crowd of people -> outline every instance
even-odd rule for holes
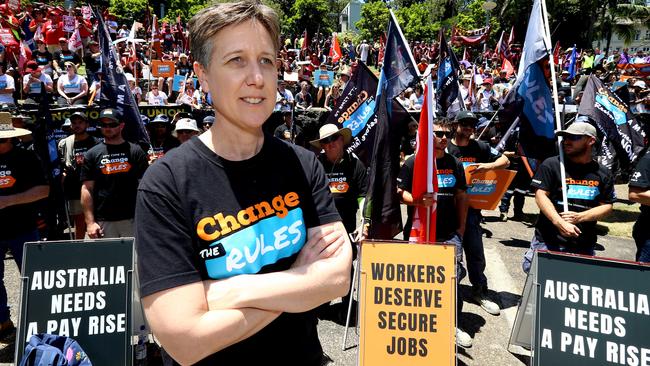
[[[356,255],[356,242],[367,235],[356,219],[368,186],[367,167],[345,148],[351,143],[351,130],[331,124],[321,125],[317,136],[307,136],[294,115],[308,110],[330,111],[337,108],[356,63],[381,68],[383,42],[340,38],[341,58],[332,59],[333,37],[319,33],[310,37],[280,34],[276,15],[267,7],[236,4],[208,6],[186,25],[181,22],[154,24],[147,20],[144,27],[119,25],[111,14],[104,13],[131,92],[139,105],[185,104],[192,110],[215,110],[199,120],[192,112],[143,118],[151,141],[145,148],[123,136],[126,120],[102,93],[102,52],[97,35],[97,19],[85,8],[64,9],[43,4],[25,5],[20,13],[0,5],[1,24],[23,35],[18,47],[0,49],[0,163],[0,221],[11,229],[0,233],[0,255],[10,250],[20,267],[23,242],[41,239],[43,200],[53,191],[50,173],[43,170],[32,130],[39,124],[22,113],[47,103],[52,109],[96,105],[101,111],[96,122],[79,108],[62,124],[63,136],[56,144],[62,170],[60,179],[65,205],[64,223],[76,239],[137,236],[138,249],[154,253],[138,262],[145,313],[152,329],[172,359],[193,363],[204,358],[227,361],[265,357],[290,336],[297,352],[279,357],[295,357],[305,364],[320,364],[322,355],[310,310],[339,296],[349,300],[350,262]],[[522,268],[527,271],[535,248],[591,254],[596,243],[595,223],[612,210],[614,176],[591,158],[598,133],[590,123],[576,122],[562,131],[568,178],[598,182],[599,190],[581,198],[569,197],[569,211],[560,208],[559,159],[547,159],[532,177],[519,168],[516,149],[494,150],[501,137],[481,114],[497,112],[516,80],[516,70],[506,67],[499,52],[466,52],[460,62],[460,98],[451,106],[452,118],[438,120],[434,129],[439,172],[455,177],[439,188],[437,240],[457,246],[459,265],[463,255],[473,290],[471,299],[493,316],[501,312],[488,290],[481,227],[481,211],[467,207],[464,165],[475,164],[477,172],[514,166],[519,177],[501,201],[501,219],[507,222],[511,197],[514,196],[514,220],[522,220],[524,193],[533,192],[541,213]],[[560,104],[579,105],[587,75],[594,74],[614,88],[625,91],[625,101],[634,113],[648,113],[650,106],[649,77],[630,65],[650,63],[650,57],[644,52],[585,50],[572,59],[573,48],[565,50],[557,66]],[[410,194],[418,123],[412,120],[401,142],[402,167],[396,192],[409,208],[403,239],[409,239],[414,205],[432,205],[432,197],[414,197]],[[631,177],[630,199],[643,205],[635,233],[641,262],[650,260],[650,240],[642,227],[649,222],[647,154]],[[412,42],[411,50],[421,74],[437,76],[439,46],[436,42]],[[424,103],[423,88],[418,84],[401,92],[396,99],[406,110],[419,111]],[[4,287],[0,285],[0,336],[13,330]],[[283,117],[270,140],[262,133],[262,125],[274,111]],[[216,244],[239,251],[237,256],[195,250]],[[154,76],[157,61],[173,63],[173,75]],[[472,338],[458,327],[455,340],[463,347],[472,347]],[[264,235],[276,238],[274,250],[259,247]],[[182,318],[169,318],[169,308],[184,309]],[[516,65],[518,45],[512,45],[510,63]],[[268,352],[251,351],[254,344],[265,345]],[[254,235],[245,236],[241,228],[255,228]],[[217,44],[211,55],[201,46]],[[240,297],[220,298],[230,290]],[[65,28],[70,18],[75,27]]]

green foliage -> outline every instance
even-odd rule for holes
[[[287,27],[295,34],[301,33],[306,29],[311,36],[318,31],[324,34],[331,33],[335,28],[333,18],[329,18],[330,10],[328,1],[324,0],[296,0],[291,9],[292,14],[287,20]]]
[[[431,3],[421,2],[423,3],[413,2],[410,6],[401,8],[396,12],[396,16],[407,41],[417,41],[434,40],[440,27],[439,22],[434,22],[431,16],[432,12]]]
[[[359,30],[362,38],[369,39],[379,39],[379,37],[387,31],[388,23],[390,17],[388,8],[386,6],[382,1],[377,1],[375,2],[370,2],[363,5],[361,9],[360,20],[355,25]]]
[[[145,16],[145,12],[147,4],[147,0],[111,0],[110,13],[116,16],[118,23],[122,24],[126,24],[130,26],[134,20],[142,20]]]

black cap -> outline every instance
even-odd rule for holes
[[[455,119],[459,122],[464,120],[467,121],[473,121],[476,125],[479,121],[478,117],[477,117],[473,112],[465,110],[460,110],[462,111],[459,111]]]

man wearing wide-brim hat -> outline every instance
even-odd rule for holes
[[[34,152],[22,149],[14,146],[14,139],[32,134],[29,130],[14,127],[11,122],[11,114],[4,112],[0,112],[0,221],[2,225],[0,232],[0,257],[4,258],[7,250],[11,250],[15,262],[20,270],[22,262],[23,246],[25,242],[36,241],[40,239],[36,224],[37,220],[36,210],[32,207],[32,203],[48,197],[49,187],[39,159]],[[7,294],[2,279],[4,275],[4,261],[0,261],[1,265],[0,270],[0,338],[2,338],[14,329],[14,325],[10,318],[10,313],[7,304]]]
[[[347,232],[354,233],[357,238],[361,229],[356,229],[356,217],[360,198],[365,197],[367,189],[367,179],[366,166],[355,156],[344,149],[353,141],[350,128],[339,128],[334,124],[325,124],[319,130],[319,139],[310,141],[311,145],[322,151],[318,158],[324,168],[329,184],[330,191],[334,199],[335,204]],[[349,294],[343,298],[343,303],[347,305],[349,298]],[[356,254],[356,245],[353,244],[353,258]],[[339,314],[341,319],[345,319],[344,314]]]

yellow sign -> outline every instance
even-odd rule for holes
[[[359,366],[422,365],[455,365],[455,345],[456,289],[454,247],[445,245],[424,245],[365,241],[362,246],[360,312],[360,337]]]

